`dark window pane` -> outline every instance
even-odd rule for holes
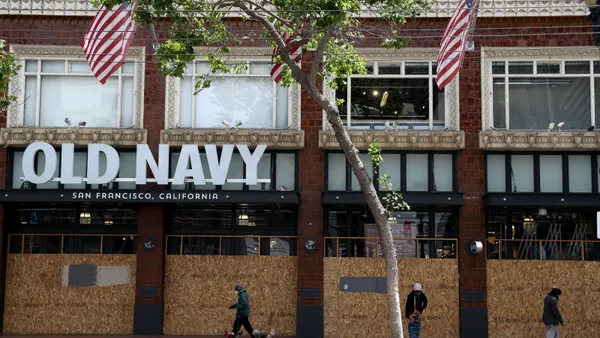
[[[565,73],[568,74],[589,74],[590,72],[590,62],[588,61],[566,61],[565,64]]]
[[[509,99],[510,123],[510,129],[545,130],[552,121],[557,125],[560,121],[565,123],[563,130],[574,129],[587,129],[590,124],[591,107],[590,102],[590,78],[511,78],[509,86],[510,100]]]
[[[14,254],[19,254],[22,252],[23,246],[23,236],[21,235],[11,235],[9,241],[9,253]]]
[[[533,62],[509,62],[508,69],[509,67],[509,74],[533,74]]]
[[[101,240],[101,236],[64,236],[64,253],[71,254],[100,254]]]
[[[296,212],[293,210],[289,210],[278,208],[242,208],[237,211],[237,224],[241,227],[296,227]]]
[[[267,256],[296,256],[297,248],[297,238],[292,238],[260,237],[260,254]]]
[[[537,65],[537,73],[540,74],[559,74],[560,72],[560,64],[558,63],[544,63],[538,62]]]
[[[136,246],[137,244],[135,236],[103,236],[103,254],[136,254]]]
[[[400,75],[401,73],[401,65],[399,64],[379,64],[378,70],[380,75],[388,75],[393,74]]]
[[[427,62],[406,62],[405,65],[405,74],[408,75],[428,75],[429,63]]]
[[[24,241],[24,245],[23,254],[57,254],[61,253],[61,236],[39,236],[25,235]]]
[[[81,233],[137,233],[137,211],[134,209],[129,209],[121,207],[117,208],[103,208],[91,207],[89,208],[83,208],[80,210],[78,232]]]
[[[505,62],[492,62],[492,74],[505,74]]]
[[[166,251],[168,255],[179,255],[181,252],[181,247],[182,237],[178,236],[168,236],[166,240],[167,242],[167,247]]]
[[[178,209],[173,212],[172,225],[172,231],[180,232],[193,231],[208,231],[211,229],[216,229],[231,228],[232,224],[232,209],[227,209],[208,208],[206,209]]]
[[[187,255],[219,255],[220,238],[216,237],[195,237],[187,236],[183,238],[183,249],[182,254]],[[181,238],[177,238],[178,240]]]
[[[247,256],[257,256],[259,252],[259,238],[222,238],[222,248],[221,255]]]

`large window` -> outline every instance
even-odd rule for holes
[[[409,130],[440,130],[445,129],[446,93],[438,88],[435,82],[437,63],[432,61],[405,61],[400,60],[380,61],[372,62],[367,65],[368,74],[359,74],[351,75],[347,80],[347,85],[340,88],[335,93],[336,99],[344,100],[343,104],[339,106],[340,113],[348,129]]]
[[[297,168],[296,164],[297,158],[297,152],[292,151],[270,152],[268,151],[263,154],[258,164],[257,173],[258,185],[247,185],[243,183],[229,182],[223,185],[219,185],[215,186],[211,181],[211,176],[207,158],[205,153],[201,151],[201,155],[202,168],[206,181],[206,185],[194,185],[192,182],[185,185],[179,185],[171,184],[171,189],[182,190],[248,190],[267,191],[271,190],[286,191],[297,190],[296,186]],[[241,180],[245,179],[246,171],[245,163],[239,153],[233,153],[229,168],[227,174],[227,179],[236,180]],[[172,152],[171,157],[170,176],[174,176],[179,157],[179,152]],[[263,183],[259,180],[266,180],[270,178],[270,183]]]
[[[33,184],[23,180],[24,177],[22,167],[23,151],[12,151],[8,162],[12,164],[12,169],[7,186],[12,187],[12,189],[23,189],[27,190],[36,189],[136,189],[136,182],[110,182],[103,185],[82,183],[78,184],[62,184],[57,181],[51,181],[41,184]],[[134,151],[122,150],[118,150],[119,154],[120,162],[119,170],[117,178],[135,178],[136,162],[136,154]],[[83,150],[76,150],[74,156],[73,176],[85,177],[88,170],[87,165],[87,152]],[[40,151],[36,155],[34,163],[37,172],[40,174],[45,166],[45,157],[44,153]],[[53,178],[58,178],[61,164],[61,153],[58,147],[56,150],[57,158],[57,164]],[[100,156],[98,172],[103,173],[106,165],[106,156]]]
[[[424,209],[415,211],[394,212],[388,221],[391,228],[397,253],[399,258],[455,258],[456,250],[457,224],[456,213],[450,210],[431,210]],[[330,208],[326,212],[326,257],[382,257],[382,251],[375,222],[370,212],[366,207],[352,208]]]
[[[133,47],[123,66],[102,85],[93,75],[87,62],[83,57],[80,47],[35,47],[13,46],[14,52],[23,62],[18,78],[11,85],[11,90],[18,90],[18,101],[23,103],[10,108],[8,122],[10,127],[24,126],[29,127],[72,127],[125,128],[142,127],[143,109],[143,79],[144,73],[142,49]],[[48,54],[48,49],[54,51]]]
[[[600,92],[600,62],[589,60],[546,60],[491,60],[491,77],[482,81],[491,81],[491,101],[486,102],[491,110],[490,126],[496,129],[519,130],[547,130],[553,122],[556,130],[561,123],[561,130],[586,130],[591,126],[595,126],[597,120],[600,116],[600,100],[595,99]]]
[[[118,205],[95,206],[91,205],[41,205],[31,206],[21,205],[17,207],[7,209],[6,227],[9,233],[9,241],[10,253],[35,254],[58,254],[62,253],[81,254],[134,254],[136,249],[137,217],[137,210]]]
[[[254,56],[251,60],[232,60],[231,66],[236,69],[229,73],[220,73],[211,74],[209,62],[200,60],[187,65],[183,80],[168,79],[179,85],[179,91],[174,95],[170,92],[174,88],[167,87],[167,127],[183,128],[250,129],[299,129],[299,86],[284,87],[275,83],[270,76],[270,69],[272,65],[270,58]],[[210,87],[202,89],[194,96],[196,76],[209,75]]]
[[[275,256],[295,256],[297,249],[297,208],[284,205],[270,206],[236,205],[234,206],[188,207],[178,207],[171,210],[172,220],[167,239],[167,254],[176,255],[239,255],[256,256],[260,255]]]
[[[386,174],[391,178],[386,182],[392,184],[392,190],[396,191],[447,192],[457,191],[458,187],[456,180],[456,154],[449,152],[384,152],[382,155],[383,161],[380,165],[378,170],[374,170],[371,157],[367,152],[359,155],[375,184],[376,189],[384,191],[384,184],[377,183],[377,178]],[[326,191],[360,191],[360,187],[344,154],[340,152],[329,152],[326,158]]]
[[[599,154],[584,152],[580,153],[528,152],[487,152],[486,157],[486,192],[537,193],[597,193],[600,174],[598,167]]]
[[[520,208],[503,208],[498,210],[493,209],[487,212],[487,249],[488,258],[493,259],[582,260],[600,260],[600,244],[597,240],[596,225],[596,211],[577,208],[536,209]]]

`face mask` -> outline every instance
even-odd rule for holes
[[[236,295],[237,293],[238,295],[238,291],[234,291]]]

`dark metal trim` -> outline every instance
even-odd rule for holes
[[[0,203],[31,202],[47,202],[62,203],[83,202],[114,203],[159,203],[168,204],[172,203],[189,204],[299,204],[299,193],[295,191],[222,191],[218,190],[202,191],[168,190],[45,190],[38,189],[34,191],[15,189],[0,191]],[[184,199],[181,194],[187,194]],[[120,194],[120,198],[114,194]],[[196,198],[197,194],[202,198]],[[107,194],[102,196],[97,194]],[[124,194],[128,194],[125,199]]]
[[[409,192],[407,193],[402,193],[404,200],[411,206],[417,205],[428,206],[464,206],[464,194],[459,192]],[[362,192],[352,192],[340,191],[338,192],[323,192],[323,204],[328,205],[367,205]],[[379,193],[380,198],[386,196],[385,192]]]
[[[488,207],[538,207],[542,206],[547,207],[598,207],[600,204],[600,195],[591,193],[488,193],[484,195],[484,204]]]

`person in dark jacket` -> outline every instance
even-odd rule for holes
[[[236,309],[236,318],[233,325],[233,332],[237,335],[241,328],[243,326],[246,331],[252,336],[254,334],[254,330],[251,325],[249,321],[250,312],[250,308],[249,297],[247,292],[242,286],[238,284],[234,288],[237,295],[237,303],[230,306],[229,309]]]
[[[417,283],[414,286],[413,291],[408,295],[406,303],[405,312],[406,317],[409,319],[408,329],[410,338],[419,338],[420,334],[420,329],[421,315],[427,306],[428,299],[423,292],[421,284]]]
[[[562,295],[562,291],[557,288],[553,288],[548,295],[544,298],[544,308],[542,318],[543,323],[546,327],[546,338],[559,338],[559,334],[558,325],[564,325],[564,321],[561,314],[557,304],[560,295]]]

